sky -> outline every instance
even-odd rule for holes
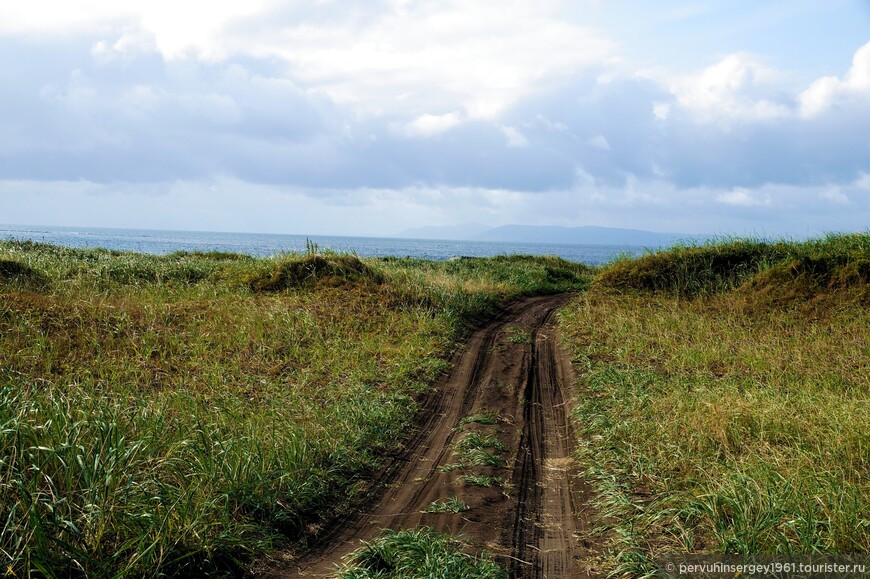
[[[32,0],[0,4],[0,223],[18,224],[380,236],[415,227],[470,223],[624,227],[666,232],[800,237],[870,229],[870,0],[667,1],[591,0],[231,0]]]

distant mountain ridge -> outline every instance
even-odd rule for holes
[[[396,237],[423,239],[446,239],[476,241],[544,243],[599,245],[622,245],[656,247],[672,245],[679,241],[701,240],[703,236],[687,234],[655,232],[633,229],[590,226],[571,227],[522,225],[512,224],[488,229],[477,224],[466,225],[441,227],[434,226],[409,229],[399,233]]]

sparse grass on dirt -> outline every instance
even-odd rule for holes
[[[506,447],[498,438],[495,432],[484,434],[480,431],[472,431],[465,434],[458,443],[458,448],[462,450],[481,449],[492,449],[498,451],[505,451]]]
[[[592,289],[563,311],[559,321],[582,379],[574,410],[583,443],[578,456],[598,491],[598,530],[609,541],[602,565],[615,575],[641,575],[655,571],[654,557],[668,552],[750,554],[823,553],[847,554],[870,552],[870,435],[870,321],[868,273],[870,234],[835,236],[807,243],[734,241],[699,247],[682,247],[631,260],[619,261],[604,269]]]
[[[475,486],[487,488],[495,486],[502,486],[505,482],[505,480],[499,477],[495,477],[487,475],[467,474],[462,477],[463,481]]]
[[[79,250],[28,242],[1,242],[0,255],[0,566],[16,576],[176,576],[238,574],[254,559],[289,541],[304,539],[360,495],[383,454],[392,450],[413,418],[419,397],[445,368],[447,356],[470,325],[514,296],[579,289],[588,277],[586,267],[553,258],[511,257],[438,263],[415,260],[365,260],[316,250],[261,259],[227,253],[183,253],[155,256],[100,250]]]
[[[531,344],[531,337],[529,333],[520,328],[516,327],[512,327],[508,329],[508,339],[511,343],[518,344]]]
[[[462,465],[467,468],[472,466],[501,468],[505,466],[506,462],[504,458],[493,452],[488,451],[478,447],[473,447],[460,450],[456,455],[459,459]]]
[[[457,497],[450,497],[434,501],[421,512],[428,513],[457,513],[467,511],[469,507],[463,500]]]
[[[427,527],[414,530],[386,531],[383,536],[354,552],[339,573],[339,579],[365,579],[384,578],[427,579],[445,578],[470,579],[507,579],[507,573],[492,561],[486,553],[476,556],[467,553],[468,545],[460,539],[436,532]]]
[[[498,423],[499,418],[496,413],[480,413],[478,414],[470,415],[463,418],[460,422],[461,426],[468,424],[494,425]]]

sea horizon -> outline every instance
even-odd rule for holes
[[[25,224],[0,224],[0,239],[48,243],[67,247],[129,251],[159,255],[182,251],[223,251],[266,257],[282,253],[300,253],[306,251],[308,244],[313,243],[324,249],[355,254],[361,257],[411,257],[438,261],[458,257],[488,257],[523,254],[538,255],[552,255],[572,261],[600,265],[624,255],[639,255],[658,247],[631,245],[487,241],[336,235],[153,229],[109,227],[61,226]]]

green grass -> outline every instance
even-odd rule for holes
[[[500,441],[495,433],[484,434],[480,431],[472,431],[464,434],[457,446],[462,450],[467,450],[479,448],[487,448],[499,451],[506,451],[505,445]]]
[[[830,235],[822,239],[800,243],[784,241],[774,242],[746,239],[721,240],[702,245],[680,246],[648,254],[639,258],[624,258],[612,264],[601,273],[597,283],[603,287],[625,291],[656,291],[689,297],[712,294],[733,289],[755,277],[755,283],[763,286],[773,284],[780,298],[806,297],[823,289],[842,291],[847,288],[857,288],[859,299],[868,300],[867,284],[870,279],[870,234],[852,234],[848,235]],[[786,293],[782,293],[784,284],[788,286]]]
[[[531,336],[528,331],[518,327],[514,326],[508,328],[508,339],[511,343],[518,344],[531,344]]]
[[[505,459],[494,453],[478,447],[472,447],[459,450],[456,455],[463,466],[474,466],[500,468],[504,467],[506,463]]]
[[[450,463],[439,466],[437,469],[438,472],[445,473],[449,473],[462,468],[462,465],[459,463]]]
[[[347,564],[340,569],[338,577],[342,579],[373,579],[377,578],[428,579],[444,578],[459,579],[507,579],[507,573],[493,562],[488,555],[474,556],[467,552],[469,545],[459,538],[435,532],[427,527],[413,530],[386,531],[383,536],[354,552],[348,559]]]
[[[156,256],[100,250],[79,250],[28,242],[0,242],[0,565],[19,576],[221,575],[241,573],[251,561],[293,540],[302,540],[363,493],[367,478],[379,467],[378,456],[394,448],[414,416],[417,400],[445,368],[447,359],[469,327],[515,296],[582,288],[588,279],[588,268],[553,258],[516,257],[436,263],[414,260],[365,260],[316,250],[261,259],[226,253],[180,253]]]
[[[460,426],[472,423],[487,425],[494,425],[498,423],[499,418],[496,413],[480,413],[464,417],[460,422]]]
[[[870,259],[870,235],[834,236],[806,243],[735,241],[698,248],[679,248],[630,261],[620,261],[603,270],[593,289],[561,313],[560,324],[579,371],[581,394],[575,401],[575,418],[583,441],[577,455],[598,492],[596,532],[606,539],[605,568],[616,575],[640,575],[655,572],[654,557],[668,552],[751,554],[825,553],[844,554],[870,552],[870,442],[865,425],[870,423],[870,316],[866,265]]]
[[[462,500],[456,497],[448,497],[447,499],[437,500],[432,502],[421,512],[426,513],[457,513],[467,511],[469,508],[467,504]]]
[[[468,468],[474,466],[500,468],[505,466],[506,461],[496,453],[507,450],[505,445],[498,438],[496,432],[484,433],[480,431],[470,431],[463,434],[456,444],[455,456],[459,459],[461,466]]]
[[[463,475],[462,480],[472,485],[480,487],[489,488],[495,486],[502,486],[506,482],[502,478],[485,475],[480,475],[471,474],[467,475]]]

